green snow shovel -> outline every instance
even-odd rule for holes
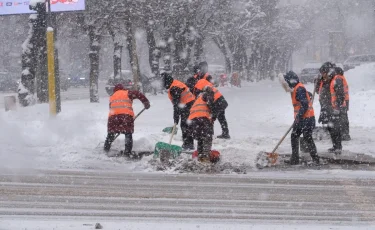
[[[171,157],[174,158],[178,157],[182,152],[182,147],[174,145],[171,145],[173,137],[174,136],[176,132],[175,131],[177,124],[174,124],[173,128],[172,129],[171,135],[169,143],[162,142],[158,142],[155,146],[154,153],[154,158],[156,158],[160,157],[161,162],[164,163],[168,162]]]
[[[174,126],[172,127],[167,127],[162,130],[162,132],[170,134],[173,132]],[[174,135],[177,134],[178,130],[178,129],[179,128],[175,127]]]

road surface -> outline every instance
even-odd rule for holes
[[[41,220],[54,219],[83,220],[119,220],[134,219],[174,221],[201,220],[250,223],[268,223],[308,225],[313,224],[327,224],[350,225],[375,224],[375,175],[370,173],[366,177],[346,172],[341,175],[312,173],[308,174],[264,172],[251,172],[251,175],[212,175],[131,173],[92,171],[45,171],[23,172],[2,171],[0,177],[0,230],[2,220],[19,219],[26,220],[31,218]]]

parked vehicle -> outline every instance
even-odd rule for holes
[[[87,78],[83,76],[72,76],[67,78],[71,87],[75,87],[76,88],[81,87],[85,87],[85,88],[89,86],[89,78]]]
[[[319,74],[319,69],[322,65],[322,63],[307,63],[303,68],[300,75],[300,79],[302,83],[314,82],[314,80]]]
[[[133,75],[131,71],[129,70],[121,70],[121,77],[119,78],[114,78],[114,74],[112,74],[109,78],[105,87],[106,91],[108,95],[112,95],[113,93],[114,86],[119,83],[120,83],[127,89],[132,89],[134,86],[133,79]],[[152,87],[150,79],[145,75],[141,73],[140,85],[141,89],[144,93],[152,91]]]
[[[348,71],[346,70],[352,69],[360,65],[367,63],[375,63],[375,55],[373,54],[367,54],[365,55],[359,55],[351,56],[346,59],[343,64],[344,68],[344,71]]]

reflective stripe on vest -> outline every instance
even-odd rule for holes
[[[349,99],[349,94],[348,85],[345,78],[344,77],[340,75],[336,75],[332,80],[330,84],[331,101],[332,107],[334,110],[338,110],[341,107],[345,107],[347,106],[346,101],[350,100]],[[345,97],[341,105],[337,105],[337,95],[334,88],[337,79],[341,79],[343,83],[344,89],[344,97]]]
[[[195,118],[200,118],[205,117],[209,119],[211,119],[211,112],[206,102],[204,101],[203,100],[202,95],[198,97],[198,98],[195,102],[190,110],[190,114],[188,118],[190,120],[194,119]]]
[[[118,90],[120,91],[116,91],[110,98],[110,109],[109,116],[117,115],[122,114],[126,114],[131,116],[134,117],[134,113],[132,105],[133,101],[129,98],[127,90]]]
[[[201,91],[203,91],[204,87],[209,86],[207,87],[211,87],[214,93],[214,100],[216,103],[217,99],[218,99],[222,96],[223,96],[217,88],[213,87],[213,84],[210,82],[204,79],[202,79],[198,81],[195,87],[197,89]]]
[[[299,87],[303,87],[305,86],[301,83],[298,83],[294,88],[294,89],[291,95],[292,97],[292,102],[294,109],[294,117],[295,119],[298,113],[301,108],[301,103],[297,100],[296,95],[297,91]],[[307,118],[315,116],[314,115],[314,111],[311,100],[310,96],[306,90],[306,95],[308,102],[309,105],[308,109],[303,116],[303,118]]]
[[[171,102],[173,102],[173,98],[170,92],[170,91],[172,87],[176,87],[184,90],[183,91],[181,94],[180,99],[180,104],[186,105],[187,104],[195,100],[195,96],[191,93],[188,87],[183,83],[177,80],[173,80],[173,81],[168,91],[168,96]]]

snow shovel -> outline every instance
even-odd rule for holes
[[[172,133],[174,127],[165,127],[162,131],[162,132],[170,134]],[[174,135],[177,134],[178,130],[178,129],[179,128],[175,127]]]
[[[163,163],[167,163],[171,157],[174,158],[178,157],[182,152],[182,147],[174,145],[171,145],[173,137],[174,136],[176,132],[175,131],[177,124],[174,124],[171,134],[170,140],[169,143],[162,142],[158,142],[155,146],[154,153],[154,158],[156,158],[160,157],[161,162]]]
[[[263,152],[263,151],[259,153],[258,154],[256,161],[256,164],[257,168],[263,168],[267,166],[272,165],[270,166],[277,164],[279,159],[279,154],[277,153],[276,152],[277,149],[281,144],[292,129],[293,129],[295,122],[294,122],[290,128],[289,128],[285,134],[277,144],[273,150],[272,152]]]

